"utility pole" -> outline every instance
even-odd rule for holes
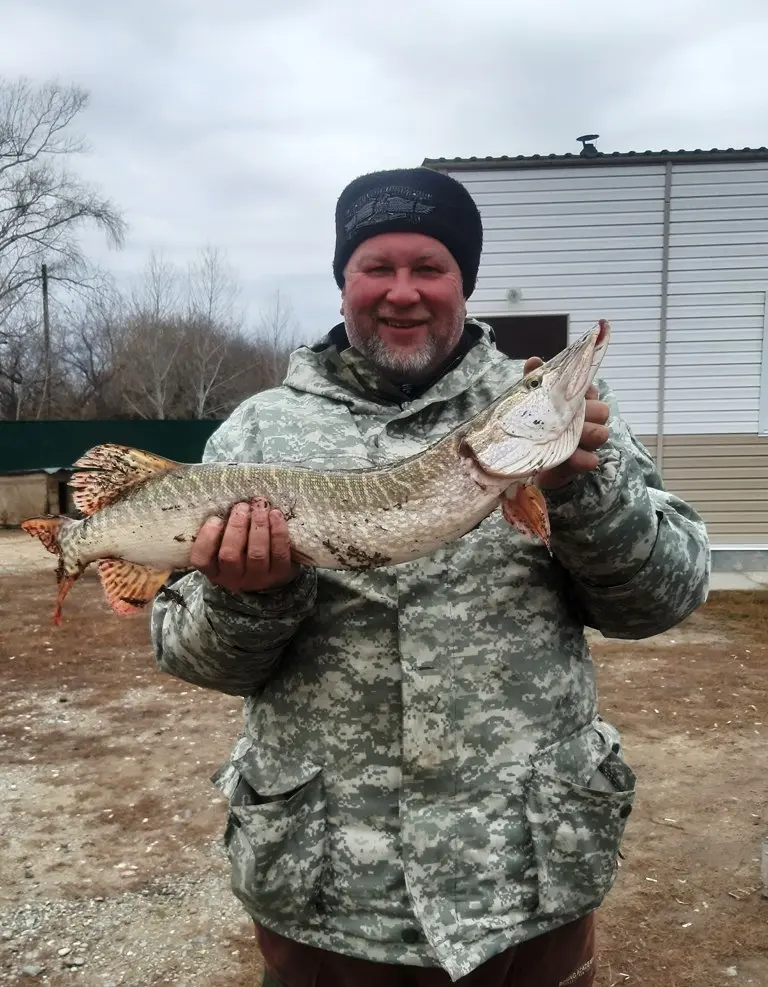
[[[50,421],[51,415],[51,389],[50,385],[51,365],[50,330],[48,295],[48,276],[47,265],[43,263],[41,267],[42,281],[43,313],[43,335],[44,357],[44,382],[43,403],[45,418]]]

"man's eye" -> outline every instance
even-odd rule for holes
[[[421,265],[415,269],[419,273],[425,273],[429,274],[434,273],[440,273],[436,267],[429,265]]]

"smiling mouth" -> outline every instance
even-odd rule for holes
[[[395,319],[383,317],[380,317],[378,321],[389,328],[404,330],[417,328],[425,324],[426,319]]]

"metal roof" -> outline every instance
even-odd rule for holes
[[[745,148],[679,150],[594,152],[586,154],[579,152],[563,154],[473,157],[465,158],[425,158],[421,165],[438,170],[473,170],[566,167],[583,167],[613,165],[659,164],[669,162],[691,162],[768,161],[768,147]]]

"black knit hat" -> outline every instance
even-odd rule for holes
[[[415,232],[437,239],[451,252],[461,270],[465,299],[474,291],[482,247],[483,235],[481,218],[475,202],[462,184],[444,173],[424,167],[373,172],[354,179],[342,192],[336,205],[336,242],[333,269],[337,284],[342,288],[344,283],[344,269],[352,253],[366,239],[386,232]]]

